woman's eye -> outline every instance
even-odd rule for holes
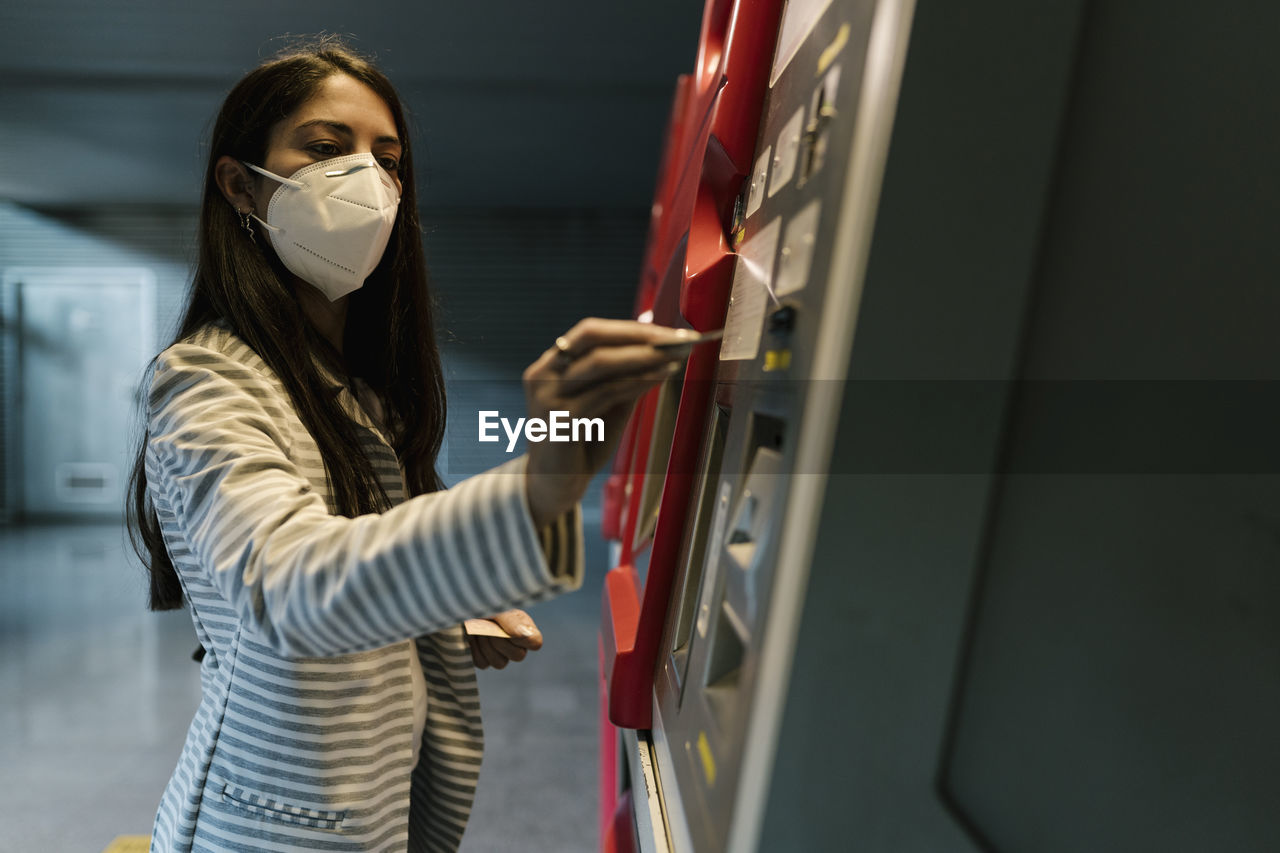
[[[336,157],[341,153],[337,145],[330,142],[317,142],[308,146],[311,151],[319,155],[326,157]]]
[[[382,168],[389,173],[393,173],[399,170],[399,163],[395,158],[385,157],[378,161]]]

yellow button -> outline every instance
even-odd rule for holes
[[[699,734],[697,744],[708,786],[713,786],[716,775],[716,767],[709,743],[705,733],[700,731]]]
[[[791,354],[789,349],[766,351],[763,368],[764,372],[769,372],[789,369],[791,362]]]

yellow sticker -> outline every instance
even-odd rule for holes
[[[716,773],[716,767],[715,763],[708,740],[704,732],[700,731],[699,734],[697,744],[708,786],[713,786],[715,781]]]
[[[847,23],[843,23],[840,28],[835,38],[819,57],[816,76],[823,74],[848,42],[851,26]]]
[[[763,367],[764,372],[769,372],[789,369],[791,361],[791,353],[789,349],[784,349],[780,350],[771,350],[766,352]]]
[[[144,835],[125,835],[118,836],[104,849],[102,853],[147,853],[150,847],[150,836]]]

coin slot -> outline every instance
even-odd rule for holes
[[[812,95],[809,114],[810,118],[801,140],[799,156],[799,174],[796,186],[802,186],[822,167],[828,149],[831,123],[836,115],[835,100],[841,68],[837,65],[831,69],[819,84]]]

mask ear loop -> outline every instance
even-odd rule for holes
[[[306,185],[302,182],[280,176],[265,169],[247,162],[241,161],[242,165],[262,175],[294,189],[304,189]],[[270,224],[251,212],[246,214],[265,228],[272,233],[280,232],[280,228]]]
[[[258,173],[295,189],[303,189],[306,185],[302,182],[279,176],[274,173],[252,164],[242,161],[242,165]]]

